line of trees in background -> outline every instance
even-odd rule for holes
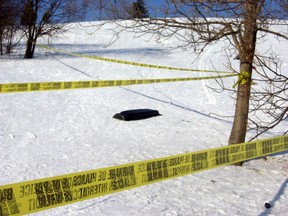
[[[89,13],[98,19],[108,19],[112,20],[119,19],[128,19],[145,18],[149,17],[148,9],[146,9],[144,0],[137,0],[136,2],[126,1],[124,5],[122,1],[119,5],[117,1],[87,0],[7,0],[0,0],[0,55],[10,54],[21,38],[26,37],[26,46],[24,58],[33,58],[37,39],[43,36],[52,36],[64,30],[65,23],[80,21],[84,21],[87,17]]]

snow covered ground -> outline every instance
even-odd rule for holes
[[[232,118],[223,116],[232,116],[234,111],[234,102],[232,93],[224,92],[220,94],[214,92],[208,86],[218,86],[214,80],[167,83],[121,87],[41,92],[0,94],[0,185],[60,175],[178,154],[227,145],[227,142],[232,125]],[[153,184],[37,213],[34,215],[97,215],[101,216],[142,215],[152,216],[197,215],[249,215],[253,216],[276,215],[288,215],[288,152],[248,162],[242,167],[228,166]],[[132,33],[123,32],[115,42],[108,46],[113,35],[112,24],[106,25],[98,31],[88,23],[70,24],[68,31],[52,40],[42,39],[39,43],[50,44],[59,49],[72,52],[146,63],[200,69],[214,69],[227,71],[227,57],[223,50],[227,43],[223,42],[209,46],[199,58],[191,50],[171,49],[179,42],[174,38],[157,43],[147,35],[143,37],[134,38]],[[9,57],[1,58],[0,83],[124,79],[134,79],[203,76],[208,74],[143,68],[69,56],[36,47],[35,58],[31,60],[23,59],[23,46],[19,46],[17,53]],[[126,122],[113,119],[113,115],[125,109],[149,108],[159,110],[162,116],[139,121]],[[273,50],[282,58],[282,71],[288,71],[288,45],[275,38],[271,37],[259,46],[260,51]],[[286,120],[272,131],[261,137],[279,136],[288,126]],[[229,88],[236,82],[236,77],[222,79]],[[273,206],[269,210],[263,206],[267,201]],[[230,59],[236,69],[238,63],[230,55]]]

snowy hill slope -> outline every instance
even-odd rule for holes
[[[219,117],[233,115],[234,109],[233,95],[226,92],[217,94],[207,86],[218,86],[214,80],[196,81],[106,88],[7,94],[0,95],[0,177],[0,185],[36,179],[116,165],[200,150],[226,145],[232,125],[232,117]],[[35,215],[193,215],[288,215],[288,191],[287,187],[288,163],[288,155],[283,153],[265,160],[261,159],[248,162],[244,167],[229,166],[182,177],[82,202],[37,213]],[[225,41],[208,47],[199,58],[193,52],[169,48],[178,44],[174,38],[157,43],[148,36],[137,38],[131,33],[125,32],[111,45],[107,46],[113,37],[112,24],[107,25],[97,31],[87,23],[69,25],[67,32],[52,40],[42,39],[38,43],[49,44],[66,51],[146,63],[200,69],[226,70],[227,57],[223,52]],[[163,78],[172,77],[204,76],[208,74],[142,68],[70,56],[37,47],[35,58],[31,60],[24,60],[19,54],[25,47],[19,47],[19,52],[9,58],[1,58],[0,83],[54,81]],[[126,122],[113,119],[113,115],[125,109],[149,108],[159,110],[162,116],[140,121]],[[288,46],[275,38],[271,38],[260,44],[259,49],[274,49],[283,60],[282,69],[288,71]],[[288,126],[287,120],[281,124],[270,133],[262,137],[269,137],[281,134]],[[236,78],[222,79],[229,88],[236,82]],[[265,209],[264,202],[272,203],[272,209]],[[236,69],[238,62],[233,62]]]

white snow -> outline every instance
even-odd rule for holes
[[[208,86],[218,86],[214,80],[181,82],[106,88],[4,94],[0,94],[0,185],[8,184],[134,162],[227,145],[227,142],[232,125],[234,106],[233,94],[226,92],[219,94],[211,90]],[[229,166],[189,175],[69,205],[35,213],[34,215],[77,215],[122,216],[131,215],[136,216],[145,215],[149,216],[196,215],[249,215],[253,216],[276,215],[288,215],[288,152],[248,162],[242,167]],[[99,30],[87,23],[69,24],[68,31],[53,39],[41,39],[39,43],[48,44],[66,51],[139,62],[188,68],[227,70],[227,57],[223,51],[227,43],[223,42],[209,46],[199,58],[191,51],[170,48],[178,42],[174,37],[159,43],[147,36],[134,38],[134,33],[123,32],[115,42],[108,46],[113,36],[113,24],[107,24]],[[207,74],[144,68],[99,61],[56,53],[36,47],[35,58],[31,60],[23,59],[24,44],[17,53],[9,57],[1,58],[0,83],[123,79],[133,79],[202,76]],[[113,119],[114,114],[125,110],[139,108],[158,109],[162,116],[139,121],[126,122]],[[272,36],[259,45],[259,50],[266,51],[269,46],[282,58],[282,71],[288,71],[288,47],[286,43]],[[272,131],[263,135],[262,138],[280,135],[288,126],[287,119]],[[222,79],[227,87],[232,87],[237,77]],[[273,206],[269,210],[263,206],[267,201]],[[229,57],[236,70],[238,62]],[[250,131],[248,138],[252,136]]]

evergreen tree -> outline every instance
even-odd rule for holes
[[[146,7],[145,1],[143,0],[137,0],[137,2],[134,2],[132,6],[132,18],[136,19],[147,18],[149,17],[149,13]]]

